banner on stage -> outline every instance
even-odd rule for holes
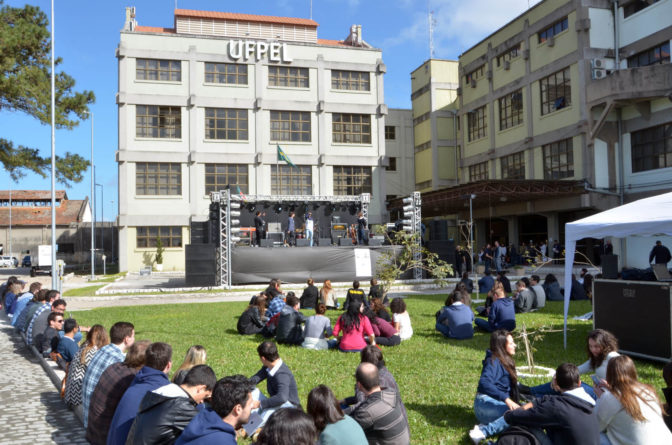
[[[370,249],[354,249],[355,255],[355,261],[356,277],[368,277],[372,276]]]

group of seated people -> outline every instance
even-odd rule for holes
[[[354,281],[352,288],[348,290],[343,307],[344,312],[337,319],[333,327],[330,320],[325,314],[328,309],[335,309],[338,305],[329,281],[325,281],[325,286],[318,292],[312,279],[307,280],[307,286],[300,299],[291,291],[285,294],[282,290],[280,280],[273,279],[266,290],[252,297],[250,304],[237,321],[237,330],[242,335],[261,334],[268,338],[274,337],[278,343],[301,346],[308,349],[320,350],[338,348],[342,351],[353,352],[360,351],[368,345],[395,346],[412,337],[413,331],[410,317],[406,309],[406,304],[402,298],[395,298],[388,304],[392,315],[387,310],[381,288],[375,279],[371,279],[371,287],[367,298],[358,281]],[[300,310],[303,309],[314,309],[316,314],[306,317]],[[327,288],[330,292],[322,292]]]
[[[664,410],[654,388],[639,381],[634,363],[629,357],[618,354],[618,340],[608,331],[597,329],[588,334],[587,341],[588,361],[578,366],[569,362],[558,365],[552,382],[534,387],[525,386],[519,382],[514,359],[516,345],[510,331],[498,330],[491,334],[490,347],[486,352],[474,402],[474,412],[479,423],[468,434],[475,444],[495,435],[510,436],[511,443],[567,444],[584,445],[643,445],[672,443],[672,435],[663,418]],[[591,374],[594,387],[581,382],[581,374]],[[672,375],[672,365],[667,364],[667,373]],[[525,437],[529,442],[522,442]]]

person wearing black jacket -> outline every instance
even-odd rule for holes
[[[375,298],[380,299],[385,305],[389,304],[389,300],[386,294],[384,294],[384,290],[378,282],[376,278],[372,278],[370,282],[371,286],[369,290],[368,296],[369,302]]]
[[[307,281],[307,286],[304,290],[300,299],[300,309],[313,309],[317,307],[318,302],[319,292],[318,288],[314,285],[314,281],[311,277]]]
[[[276,331],[276,340],[280,343],[300,345],[304,340],[303,330],[301,325],[306,322],[306,318],[299,310],[299,300],[291,291],[286,298],[285,305],[281,310]]]
[[[658,240],[650,253],[649,258],[649,263],[653,263],[655,259],[655,264],[663,264],[667,265],[667,264],[672,258],[670,251],[666,246],[662,245],[662,241]]]
[[[257,246],[261,246],[261,240],[265,238],[265,222],[262,217],[263,216],[261,211],[257,211],[254,220],[255,229],[256,237],[255,243]]]
[[[266,297],[261,295],[253,297],[248,307],[239,318],[237,324],[237,329],[240,335],[253,335],[261,332],[268,320],[265,316],[266,302]]]
[[[188,372],[182,385],[178,385],[171,383],[146,394],[142,399],[137,416],[134,421],[126,441],[126,445],[173,444],[192,419],[198,412],[197,406],[210,397],[216,382],[215,372],[208,365],[196,365]]]

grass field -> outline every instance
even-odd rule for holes
[[[477,333],[473,339],[464,341],[448,340],[434,330],[434,314],[443,304],[445,295],[415,295],[406,300],[414,331],[414,337],[397,347],[382,349],[388,368],[397,380],[408,412],[413,444],[469,444],[468,431],[476,422],[472,408],[473,399],[481,370],[481,363],[489,343],[489,334]],[[81,325],[103,324],[107,328],[117,321],[130,321],[136,326],[136,338],[171,343],[174,350],[174,366],[178,367],[188,347],[196,343],[206,346],[209,362],[219,377],[234,374],[252,375],[261,367],[255,347],[264,339],[260,336],[239,336],[236,330],[237,318],[246,307],[246,303],[214,303],[210,304],[195,304],[107,308],[71,313]],[[336,351],[311,351],[296,347],[280,346],[280,355],[294,373],[298,384],[300,398],[304,405],[308,392],[320,382],[331,387],[339,399],[353,394],[355,369],[359,361],[359,354],[347,354]],[[593,324],[569,319],[568,350],[562,347],[563,332],[548,333],[536,347],[535,360],[537,364],[553,368],[565,361],[580,363],[586,360],[585,337]],[[538,312],[517,315],[518,327],[524,322],[528,328],[547,326],[562,330],[562,302],[548,302],[547,307]],[[641,380],[660,388],[662,384],[661,363],[636,361]],[[570,315],[578,315],[590,311],[590,302],[571,302]],[[522,342],[517,340],[519,353],[516,357],[517,366],[525,365]],[[543,380],[525,379],[526,384],[543,384]],[[339,313],[332,312],[327,314],[334,322]],[[591,383],[587,374],[583,381]],[[308,316],[313,311],[304,311]]]

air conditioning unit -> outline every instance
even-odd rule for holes
[[[550,36],[547,41],[547,46],[549,47],[553,47],[555,44],[555,38],[554,36]]]
[[[508,60],[504,62],[504,69],[506,70],[510,70],[510,60],[509,62]]]
[[[470,84],[472,88],[476,88],[476,86],[477,84],[475,79],[471,79]]]
[[[591,59],[591,68],[595,69],[598,68],[602,69],[606,69],[606,60],[604,59]]]
[[[525,60],[529,59],[530,55],[530,53],[529,49],[525,49],[524,51],[523,49],[523,59]]]
[[[602,68],[593,68],[591,74],[591,78],[594,80],[598,80],[603,79],[607,77],[607,70]]]

